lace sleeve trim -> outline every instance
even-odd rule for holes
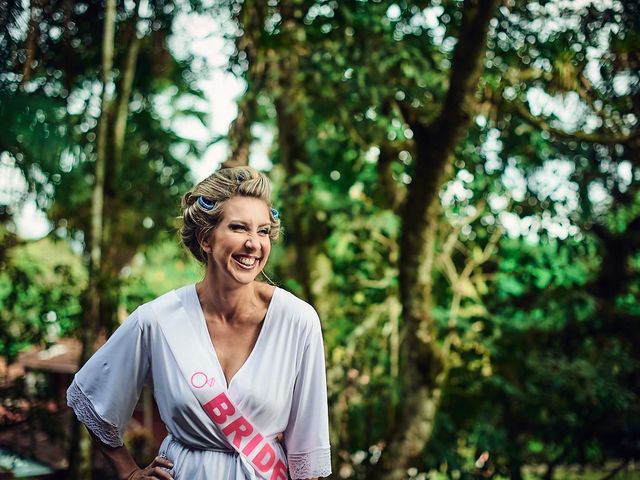
[[[83,423],[104,443],[112,447],[118,447],[123,445],[122,437],[118,428],[114,425],[104,420],[95,410],[91,402],[74,380],[67,391],[67,403],[74,411],[78,419]]]
[[[331,467],[330,448],[328,447],[314,450],[310,452],[302,453],[288,453],[288,465],[291,478],[295,480],[302,479],[306,479],[318,477],[328,477],[331,473]]]

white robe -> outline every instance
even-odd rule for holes
[[[147,304],[135,310],[76,375],[67,393],[68,403],[82,422],[105,443],[114,447],[122,445],[122,435],[140,395],[144,382],[152,386],[161,417],[169,433],[159,451],[173,462],[172,476],[177,480],[247,480],[255,478],[253,470],[235,451],[198,402],[178,366],[158,324],[161,320]],[[313,307],[281,288],[276,288],[255,346],[246,361],[227,385],[208,332],[194,284],[176,290],[188,315],[193,315],[198,331],[189,333],[192,342],[200,342],[207,355],[202,364],[211,365],[210,374],[223,386],[234,405],[267,437],[284,432],[284,443],[291,478],[298,479],[327,476],[331,474],[325,364],[320,321]]]

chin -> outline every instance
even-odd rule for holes
[[[261,270],[256,273],[251,272],[251,274],[241,274],[239,275],[236,273],[232,275],[235,280],[239,283],[244,284],[250,284],[254,282],[257,278],[261,272]]]

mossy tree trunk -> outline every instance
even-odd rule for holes
[[[271,76],[277,80],[273,88],[275,99],[276,120],[278,131],[278,150],[280,163],[283,167],[286,180],[286,198],[279,199],[287,206],[284,213],[287,237],[291,243],[290,257],[286,264],[293,266],[288,273],[299,285],[301,295],[308,301],[315,305],[321,316],[326,315],[324,288],[327,282],[327,262],[324,262],[323,245],[328,233],[325,223],[318,217],[316,209],[312,208],[310,174],[313,169],[304,139],[309,138],[305,112],[307,106],[306,91],[300,80],[300,47],[306,41],[304,29],[300,27],[300,20],[304,17],[301,5],[282,5],[281,41],[289,46],[287,54],[270,58]]]
[[[244,76],[246,84],[246,91],[238,103],[238,114],[230,126],[227,138],[229,145],[230,153],[222,167],[245,166],[249,164],[250,149],[252,140],[251,128],[255,121],[257,109],[257,98],[265,80],[265,72],[266,66],[264,54],[260,47],[259,38],[263,31],[264,19],[266,14],[265,10],[267,6],[265,2],[254,2],[249,0],[242,3],[241,10],[237,18],[238,23],[244,34],[238,37],[236,41],[237,51],[242,53],[246,62],[246,72]]]
[[[403,106],[403,112],[413,132],[416,150],[416,169],[401,211],[401,225],[399,281],[404,335],[402,348],[404,360],[402,370],[404,394],[399,409],[398,418],[380,462],[372,472],[374,478],[397,480],[404,478],[408,468],[419,465],[420,456],[432,435],[448,370],[447,359],[438,343],[438,330],[433,318],[432,279],[435,228],[438,220],[439,192],[456,147],[467,131],[475,110],[475,94],[483,66],[489,22],[498,4],[498,0],[476,0],[465,2],[457,47],[453,57],[448,90],[442,110],[434,121],[428,124],[423,123],[416,112],[408,105]]]
[[[92,355],[100,324],[100,299],[103,293],[102,266],[103,249],[104,203],[105,172],[106,170],[109,115],[111,106],[110,89],[114,55],[114,47],[116,16],[116,0],[106,0],[105,6],[102,51],[101,80],[102,80],[101,111],[96,142],[97,146],[94,175],[94,188],[91,207],[91,234],[89,240],[89,281],[83,303],[82,353],[81,365]],[[91,479],[92,461],[92,448],[87,432],[74,422],[69,453],[69,478],[86,480]]]

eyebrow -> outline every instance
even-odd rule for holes
[[[244,221],[240,220],[231,219],[230,221],[229,219],[229,223],[238,223],[246,226],[248,223]],[[270,226],[271,226],[271,223],[269,222],[270,223],[266,223],[259,225],[259,227]]]

